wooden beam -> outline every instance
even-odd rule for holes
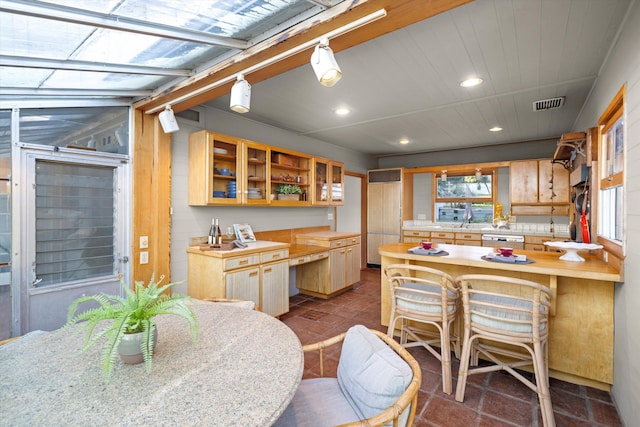
[[[387,13],[386,17],[331,40],[331,47],[334,52],[341,51],[468,3],[474,0],[350,0],[332,8],[307,21],[295,26],[284,34],[279,34],[244,51],[168,89],[161,93],[139,101],[133,106],[137,109],[147,110],[170,103],[176,112],[188,109],[229,93],[233,82],[220,86],[176,104],[171,101],[219,80],[236,74],[249,67],[363,17],[383,8]],[[249,80],[254,83],[267,79],[295,68],[308,62],[312,47],[295,55],[250,74]]]

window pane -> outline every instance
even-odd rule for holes
[[[53,285],[64,282],[115,274],[115,189],[114,169],[107,167],[88,166],[38,161],[36,167],[36,275],[41,281],[39,286]]]
[[[86,149],[94,149],[98,151],[124,154],[128,154],[129,128],[129,107],[85,107],[83,108],[61,108],[21,109],[20,114],[20,141],[26,143]]]
[[[622,243],[622,223],[623,201],[623,187],[617,186],[600,191],[601,200],[600,198],[599,234],[604,237]]]
[[[467,203],[449,202],[444,203],[435,203],[436,209],[436,222],[448,222],[493,223],[493,203],[489,202],[471,202]],[[470,205],[471,216],[467,213]]]
[[[483,198],[492,199],[492,175],[483,175],[481,179],[477,180],[475,176],[470,176],[458,176],[448,177],[445,182],[438,178],[437,185],[437,199],[453,199],[476,198]]]

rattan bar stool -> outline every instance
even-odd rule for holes
[[[549,388],[548,367],[548,340],[549,326],[548,321],[551,293],[550,289],[535,282],[514,278],[490,275],[463,275],[456,278],[462,293],[464,328],[463,343],[455,399],[461,403],[464,399],[466,383],[468,375],[503,370],[508,372],[532,390],[538,394],[544,427],[555,426]],[[532,365],[535,377],[535,383],[527,379],[519,372],[513,369]],[[482,356],[495,364],[469,369],[469,364],[478,365],[478,356]],[[497,346],[496,343],[508,344],[510,346]]]
[[[455,280],[449,275],[441,271],[427,267],[408,264],[391,264],[385,268],[385,273],[389,281],[389,286],[391,293],[391,308],[389,324],[387,335],[393,336],[397,322],[400,321],[400,344],[406,347],[423,346],[440,361],[442,368],[443,392],[448,394],[452,393],[451,359],[451,349],[452,343],[456,356],[460,356],[460,342],[453,328],[457,317],[459,302],[459,292]],[[432,325],[437,330],[429,331],[419,327],[414,322]],[[435,349],[434,345],[439,346],[440,350]]]

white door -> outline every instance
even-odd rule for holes
[[[124,157],[93,153],[83,154],[28,148],[20,150],[20,179],[15,190],[20,201],[20,225],[18,263],[18,276],[14,282],[14,289],[18,287],[20,297],[19,314],[21,334],[34,330],[53,330],[66,323],[67,309],[72,301],[81,296],[100,293],[121,294],[119,273],[128,284],[128,252],[126,243],[128,231],[126,205],[128,163]]]

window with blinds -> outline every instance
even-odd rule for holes
[[[36,276],[40,281],[38,287],[49,286],[67,282],[115,274],[116,222],[115,202],[116,183],[115,168],[109,167],[52,162],[39,160],[36,164],[36,261],[35,270]]]

